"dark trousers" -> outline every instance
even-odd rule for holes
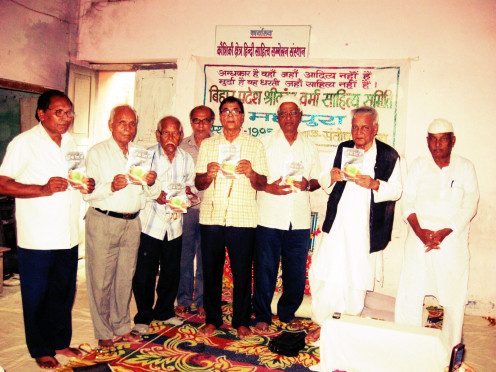
[[[251,315],[251,288],[253,252],[255,235],[255,228],[231,227],[216,225],[200,225],[202,244],[203,271],[204,275],[204,306],[206,313],[206,323],[218,327],[222,325],[222,310],[221,306],[223,269],[225,260],[225,248],[227,247],[233,278],[233,308],[232,327],[237,329],[241,326],[249,327]]]
[[[304,294],[306,274],[306,264],[310,241],[310,229],[288,230],[282,230],[258,226],[256,232],[256,245],[254,259],[254,289],[253,304],[256,322],[264,322],[270,324],[272,319],[271,304],[275,289],[279,265],[280,261],[282,269],[283,293],[277,304],[277,313],[281,322],[290,322],[294,317],[296,311],[301,304]]]
[[[188,307],[194,303],[197,308],[203,307],[203,275],[201,251],[201,238],[199,220],[199,209],[190,209],[183,217],[183,236],[181,260],[181,265],[180,280],[177,298],[177,304]],[[196,274],[195,271],[195,255],[196,257]]]
[[[134,318],[134,324],[145,324],[149,325],[153,320],[165,320],[175,316],[174,309],[174,303],[177,293],[179,283],[182,236],[167,242],[167,236],[162,240],[156,239],[142,232],[141,236],[135,273],[133,279],[132,287],[137,307],[138,312]],[[156,277],[160,266],[160,273],[157,285],[156,284]],[[155,289],[157,294],[157,298],[155,302]]]
[[[72,335],[72,321],[71,312],[75,297],[78,255],[78,245],[70,249],[52,250],[38,250],[18,248],[19,270],[26,341],[31,357],[36,358],[55,355],[55,350],[60,350],[69,347]]]

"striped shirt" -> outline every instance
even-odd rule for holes
[[[200,213],[200,224],[242,227],[257,227],[257,219],[256,190],[252,187],[249,179],[243,174],[237,179],[229,179],[217,177],[205,191],[204,198],[201,204]],[[241,131],[239,135],[232,143],[226,140],[223,133],[207,139],[203,140],[200,150],[196,167],[196,173],[206,173],[208,164],[212,162],[218,162],[220,145],[227,144],[240,145],[241,151],[240,158],[249,160],[254,171],[261,175],[268,175],[268,169],[264,147],[259,140]]]
[[[152,165],[152,169],[157,172],[157,181],[161,184],[163,189],[168,183],[182,183],[186,186],[190,186],[194,191],[194,163],[192,157],[182,149],[177,148],[172,164],[159,143],[148,149],[155,152],[154,160]],[[140,217],[142,226],[142,232],[154,238],[161,240],[166,236],[168,241],[182,236],[182,225],[183,217],[181,213],[173,214],[166,212],[165,206],[157,203],[155,199],[147,202],[144,208],[140,213]]]

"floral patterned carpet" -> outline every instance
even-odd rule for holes
[[[230,327],[232,312],[232,304],[226,302],[223,306],[224,325],[215,331],[211,337],[204,337],[197,334],[197,330],[205,322],[193,312],[188,313],[183,324],[179,326],[172,326],[160,321],[154,321],[150,327],[150,333],[143,336],[142,342],[133,344],[124,342],[118,344],[113,352],[101,353],[94,351],[85,356],[84,360],[74,360],[65,367],[74,367],[92,364],[96,362],[107,362],[116,372],[145,371],[229,371],[237,372],[285,370],[290,371],[309,371],[309,367],[319,363],[319,348],[307,345],[297,357],[286,357],[270,352],[268,348],[269,341],[283,330],[294,331],[275,317],[269,331],[262,334],[255,333],[248,338],[240,339],[236,336],[236,330]],[[307,330],[316,326],[309,319],[300,319]],[[61,372],[71,370],[65,368]]]

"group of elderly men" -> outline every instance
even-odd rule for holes
[[[268,332],[272,318],[271,305],[280,264],[282,268],[283,293],[276,306],[280,321],[298,327],[302,326],[294,316],[303,299],[310,237],[311,213],[309,193],[321,187],[330,194],[323,226],[324,235],[313,257],[310,274],[313,320],[319,324],[335,312],[360,314],[367,291],[372,291],[383,251],[391,239],[395,202],[403,194],[405,219],[410,225],[396,307],[396,321],[420,325],[424,295],[436,295],[445,309],[443,330],[450,346],[460,342],[468,278],[468,234],[470,222],[476,212],[479,193],[474,168],[468,160],[450,153],[456,141],[452,124],[439,118],[429,126],[427,142],[431,155],[413,162],[403,190],[399,155],[393,148],[375,139],[378,129],[378,115],[374,108],[362,107],[352,111],[351,140],[340,144],[329,163],[330,171],[321,172],[319,156],[315,145],[298,131],[302,116],[299,100],[289,96],[279,101],[277,115],[280,128],[258,140],[243,131],[244,103],[232,96],[220,103],[221,134],[210,136],[215,114],[207,106],[197,106],[189,113],[193,134],[184,140],[181,121],[169,115],[158,122],[152,166],[139,186],[126,177],[126,165],[139,120],[133,108],[125,104],[112,109],[108,124],[112,137],[88,150],[84,187],[69,188],[63,154],[77,149],[68,131],[74,116],[72,103],[64,93],[52,90],[40,95],[36,115],[40,124],[11,141],[0,169],[0,193],[16,197],[19,266],[26,338],[29,352],[41,368],[52,369],[61,366],[54,355],[78,356],[80,352],[69,346],[72,334],[71,311],[75,295],[78,246],[79,191],[90,205],[86,214],[86,268],[89,304],[95,332],[100,347],[112,347],[117,340],[137,342],[153,320],[179,325],[181,316],[194,304],[205,321],[198,334],[209,337],[223,324],[221,303],[223,269],[227,247],[233,279],[233,326],[240,338],[249,336],[253,304],[256,332]],[[171,185],[201,199],[200,208],[193,206],[183,215],[167,209]],[[360,174],[344,174],[341,164],[345,148],[363,149],[363,163]],[[133,292],[138,310],[132,329],[129,306]],[[307,341],[319,339],[319,328],[308,334]],[[252,266],[254,270],[252,298]]]

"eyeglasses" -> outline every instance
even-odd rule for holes
[[[190,121],[194,124],[197,125],[201,123],[204,125],[207,125],[211,123],[212,119],[210,118],[198,119],[200,118],[194,118]]]
[[[47,110],[50,110],[54,112],[57,117],[61,118],[65,115],[64,114],[69,118],[73,118],[75,114],[75,112],[71,110],[67,111],[60,109],[54,110],[56,109],[47,108]]]
[[[175,137],[177,137],[176,138],[181,136],[181,132],[174,132],[162,131],[158,131],[161,136],[166,137],[170,137],[168,136]]]
[[[235,116],[239,116],[238,115],[242,114],[241,110],[237,109],[233,109],[231,110],[227,109],[223,109],[221,112],[221,115],[229,116],[227,115],[231,114]]]
[[[286,111],[282,111],[277,113],[277,116],[283,118],[289,115],[289,116],[294,117],[298,116],[300,113],[301,112],[297,110],[293,110],[288,112]]]

